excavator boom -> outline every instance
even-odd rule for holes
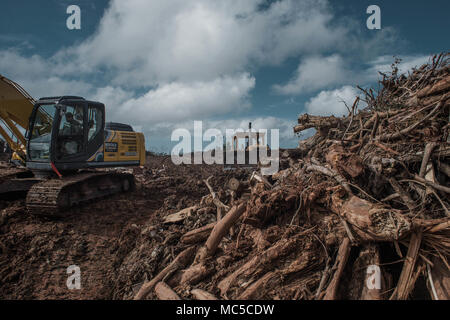
[[[0,76],[0,118],[1,122],[0,129],[0,134],[9,145],[11,149],[25,161],[26,145],[26,140],[23,133],[28,129],[30,115],[31,115],[35,101],[22,87],[13,81],[1,75]]]

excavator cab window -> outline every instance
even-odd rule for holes
[[[91,105],[89,105],[88,110],[88,127],[89,125],[88,133],[88,142],[92,141],[93,139],[97,137],[102,128],[103,116],[103,115],[102,111],[98,107]]]
[[[30,153],[30,157],[32,161],[50,161],[50,154],[52,134],[53,121],[56,113],[56,109],[54,104],[50,104],[48,105],[41,105],[38,107],[30,135],[29,148]]]

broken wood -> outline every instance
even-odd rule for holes
[[[417,175],[414,175],[414,179],[418,181],[426,184],[436,189],[437,190],[442,191],[448,193],[450,193],[450,188],[448,187],[443,186],[437,183],[432,182],[425,179]]]
[[[289,254],[298,248],[299,238],[292,238],[290,239],[282,239],[272,246],[260,254],[256,255],[219,282],[217,286],[220,290],[222,296],[225,296],[229,289],[236,284],[237,285],[247,282],[249,277],[256,277],[258,276],[269,268],[272,262]]]
[[[326,290],[325,296],[324,296],[323,300],[336,300],[337,296],[338,289],[341,278],[351,250],[350,240],[347,238],[345,238],[339,248],[335,264],[336,265],[332,268],[336,270],[331,281]]]
[[[201,289],[194,289],[192,290],[191,291],[192,296],[193,295],[196,300],[218,300],[214,295],[208,292]]]
[[[408,235],[411,230],[411,222],[397,210],[384,208],[380,205],[371,203],[368,201],[352,195],[348,200],[342,200],[337,193],[333,197],[333,210],[358,230],[363,232],[357,233],[364,241],[396,241]]]
[[[427,263],[428,277],[430,293],[431,297],[435,300],[450,300],[450,271],[445,265],[440,258],[435,258],[432,260],[433,266],[429,266]]]
[[[390,177],[389,182],[394,190],[401,198],[410,211],[411,212],[415,209],[415,205],[416,206],[414,202],[410,197],[408,193],[403,190],[403,189],[395,178],[391,178]]]
[[[383,297],[383,292],[386,291],[385,280],[386,271],[380,269],[380,257],[379,246],[373,243],[369,243],[362,246],[361,250],[358,257],[353,264],[353,269],[351,272],[352,277],[348,286],[350,287],[350,294],[352,299],[365,300],[381,300]]]
[[[413,275],[422,239],[422,232],[412,233],[410,240],[408,250],[403,267],[397,286],[394,292],[390,298],[390,300],[398,299],[399,300],[407,300],[414,287]]]
[[[251,176],[249,180],[252,181],[253,179],[257,181],[262,183],[269,188],[272,188],[272,184],[263,176],[258,174],[256,171],[254,171]]]
[[[242,203],[234,206],[214,227],[211,233],[206,242],[205,246],[207,250],[206,251],[207,255],[209,256],[213,255],[222,239],[228,232],[230,227],[236,222],[245,211],[246,207],[246,203]]]
[[[426,116],[421,119],[408,127],[398,132],[394,133],[385,134],[381,135],[378,139],[381,141],[385,141],[398,139],[405,135],[406,135],[413,130],[422,123],[424,122],[433,116],[442,106],[442,102],[439,102],[435,108]]]
[[[305,114],[298,117],[298,125],[293,128],[295,133],[311,128],[316,128],[321,136],[325,136],[330,128],[338,127],[341,123],[340,119],[333,116],[328,117],[318,116],[314,116]]]
[[[267,288],[275,288],[280,284],[281,280],[280,276],[275,272],[270,271],[263,276],[248,287],[238,298],[240,300],[251,300],[262,299],[263,295]]]
[[[175,223],[183,221],[186,217],[190,216],[195,211],[196,211],[198,207],[196,206],[192,206],[187,208],[186,208],[175,213],[167,215],[167,216],[163,218],[163,223],[167,224],[170,223]]]
[[[420,169],[419,173],[419,177],[424,178],[425,174],[426,174],[426,170],[431,154],[433,150],[437,145],[437,143],[433,142],[426,144],[423,158]]]
[[[181,300],[181,299],[166,283],[162,282],[158,282],[155,286],[155,293],[159,300]]]
[[[213,177],[212,175],[205,180],[203,180],[209,190],[212,197],[213,202],[215,205],[217,209],[217,221],[221,220],[224,213],[230,209],[229,206],[225,205],[217,196],[209,182]]]
[[[183,251],[167,266],[150,281],[143,284],[136,295],[135,294],[134,300],[141,300],[145,298],[158,282],[162,281],[169,273],[172,273],[179,269],[184,268],[193,258],[196,250],[196,246],[191,246]]]
[[[213,271],[214,270],[201,262],[202,263],[195,264],[183,271],[180,282],[181,285],[190,284],[188,285],[193,285],[197,283],[206,277],[210,275]]]
[[[236,192],[240,192],[249,187],[249,185],[248,181],[241,181],[235,178],[231,178],[228,182],[228,188]]]
[[[186,233],[181,237],[180,241],[185,244],[195,244],[203,241],[207,239],[214,227],[216,223],[211,223],[209,224],[204,226],[190,231]]]

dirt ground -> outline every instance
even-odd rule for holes
[[[174,166],[169,156],[148,156],[146,167],[133,169],[137,179],[137,186],[135,191],[111,197],[67,211],[64,217],[48,219],[32,216],[26,212],[24,200],[0,201],[3,218],[0,227],[0,299],[107,299],[118,297],[117,292],[120,288],[115,283],[121,261],[127,254],[127,242],[132,241],[137,232],[157,218],[157,211],[175,211],[191,205],[209,192],[202,180],[212,175],[223,179],[215,179],[214,183],[222,183],[229,174],[223,171],[221,166]],[[81,273],[81,290],[68,290],[66,283],[68,278],[67,267],[72,265],[79,265]]]

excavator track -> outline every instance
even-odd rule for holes
[[[27,194],[26,203],[27,208],[31,214],[45,216],[59,216],[68,208],[85,203],[114,194],[128,191],[134,188],[134,176],[128,173],[110,172],[86,172],[64,177],[60,179],[55,178],[43,181],[32,186]]]
[[[0,174],[0,199],[7,199],[9,200],[17,198],[24,198],[27,192],[33,184],[39,180],[33,178],[33,173],[25,168],[21,168],[9,166],[1,166],[2,171]]]

